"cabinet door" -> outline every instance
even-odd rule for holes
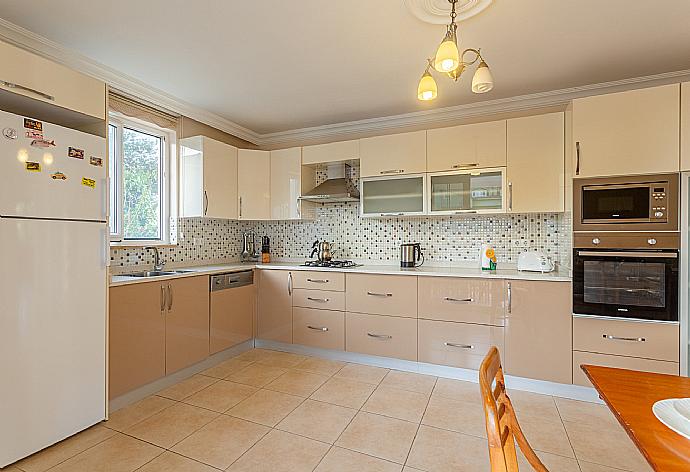
[[[302,205],[307,202],[300,202],[299,198],[303,192],[314,187],[315,178],[313,169],[302,165],[302,149],[297,147],[270,152],[270,184],[271,220],[302,219]]]
[[[238,176],[237,172],[238,166],[237,161],[238,149],[234,147],[212,139],[204,138],[203,154],[203,170],[205,205],[204,215],[211,218],[238,219],[238,195],[237,188]]]
[[[166,359],[166,374],[172,373],[201,361],[208,357],[209,353],[209,276],[198,276],[176,279],[164,283],[168,291],[167,297],[166,332],[166,343],[165,347]]]
[[[255,288],[253,284],[241,287],[213,292],[210,301],[210,353],[213,354],[249,340],[253,338],[253,324],[255,301]]]
[[[429,172],[434,172],[472,168],[501,167],[506,166],[506,120],[496,121],[429,130],[427,134],[427,167]]]
[[[690,82],[686,82],[681,85],[681,170],[686,171],[690,170]]]
[[[306,165],[309,164],[316,164],[356,160],[360,159],[360,147],[359,140],[344,141],[317,145],[308,146],[302,147],[302,163]]]
[[[508,281],[507,285],[509,290],[507,316],[505,326],[505,350],[504,361],[507,373],[516,376],[563,383],[572,383],[572,333],[571,284],[567,282],[521,281]]]
[[[259,270],[259,290],[257,322],[258,326],[257,331],[258,338],[288,343],[292,343],[292,292],[293,288],[291,272],[282,270]]]
[[[238,180],[239,214],[239,220],[259,220],[270,219],[270,151],[265,151],[238,149]]]
[[[109,303],[109,399],[115,398],[162,377],[166,374],[165,363],[166,326],[164,311],[163,288],[160,283],[151,282],[118,286],[110,288]]]
[[[428,174],[428,202],[427,207],[431,214],[453,214],[485,212],[497,213],[504,210],[504,167],[473,172],[469,171],[438,173],[440,174]]]
[[[564,170],[565,134],[564,112],[547,114],[507,120],[507,133],[508,211],[519,213],[542,212],[564,212],[565,190]]]
[[[362,177],[369,177],[396,174],[413,174],[426,172],[426,131],[415,132],[373,137],[360,140],[360,173]]]
[[[403,177],[368,179],[361,179],[361,205],[360,209],[362,216],[391,216],[424,214],[425,177],[421,175]]]
[[[679,171],[679,147],[680,85],[669,85],[584,98],[573,101],[574,177],[582,177],[673,172]]]

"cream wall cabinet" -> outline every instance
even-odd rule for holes
[[[560,112],[507,120],[507,208],[509,212],[520,213],[549,212],[563,212],[565,199],[565,181],[564,177],[565,163],[564,157],[565,149],[565,121],[564,113]]]
[[[681,170],[686,171],[690,170],[690,82],[686,82],[681,85]]]
[[[426,173],[426,131],[413,132],[373,137],[360,140],[360,176],[369,177],[387,175]]]
[[[257,335],[259,339],[288,343],[292,343],[293,322],[292,317],[292,296],[294,288],[293,272],[284,270],[259,270],[259,288],[257,319]]]
[[[500,168],[487,168],[473,171],[467,170],[427,174],[426,196],[427,200],[426,205],[428,215],[447,215],[471,213],[497,213],[505,211],[504,179],[505,167]]]
[[[237,190],[238,176],[238,149],[234,147],[204,136],[196,136],[180,140],[180,185],[181,217],[203,217],[229,219],[238,219],[238,194]]]
[[[571,282],[531,281],[513,280],[507,282],[507,308],[505,328],[505,352],[503,356],[506,372],[511,375],[561,383],[570,383],[572,379],[572,335]]]
[[[210,353],[214,354],[254,338],[253,328],[255,309],[255,285],[251,284],[227,290],[216,291],[210,299]]]
[[[422,215],[426,213],[426,177],[422,174],[417,175],[406,175],[371,178],[361,178],[360,183],[360,215],[366,217],[371,216],[376,217],[414,215]]]
[[[679,171],[680,84],[667,85],[573,100],[573,115],[574,177],[584,177],[675,172]]]
[[[343,141],[317,145],[305,146],[302,149],[302,163],[306,165],[317,164],[325,164],[345,161],[356,160],[360,159],[360,144],[359,140],[351,140],[347,141]]]
[[[107,115],[106,108],[106,83],[85,75],[4,42],[0,41],[0,62],[3,66],[0,75],[0,89],[25,96],[100,119],[105,120]]]
[[[299,197],[315,186],[315,172],[313,168],[302,165],[302,148],[298,147],[272,151],[270,151],[270,201],[271,213],[270,218],[274,220],[282,220],[301,219],[314,216],[310,202],[300,202]]]
[[[506,166],[506,120],[488,122],[435,129],[427,131],[427,171],[432,172],[478,168],[501,167]]]
[[[238,149],[238,190],[239,220],[267,220],[271,218],[271,200],[270,196],[271,188],[270,178],[271,170],[271,155],[270,151]]]

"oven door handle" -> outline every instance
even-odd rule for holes
[[[618,252],[592,251],[578,251],[578,256],[587,256],[610,257],[629,257],[652,258],[670,258],[674,259],[678,257],[677,252],[653,252],[655,253],[630,251]]]

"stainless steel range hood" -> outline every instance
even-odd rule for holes
[[[329,165],[327,169],[328,179],[299,198],[300,200],[313,202],[326,203],[334,203],[359,201],[360,194],[350,177],[350,166],[341,163]]]

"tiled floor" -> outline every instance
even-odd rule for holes
[[[3,470],[30,472],[52,471],[87,472],[211,472],[216,470],[266,472],[296,471],[337,472],[490,471],[478,385],[471,383],[258,349],[245,353],[112,414],[111,419]],[[526,435],[551,472],[584,472],[651,471],[605,406],[512,390],[510,392]],[[531,470],[526,462],[520,470]]]

